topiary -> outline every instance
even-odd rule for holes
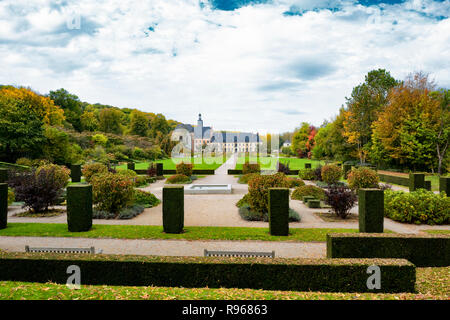
[[[268,196],[269,188],[280,187],[284,188],[288,188],[289,186],[285,176],[283,173],[277,173],[272,175],[260,175],[256,176],[250,180],[248,184],[249,196],[248,198],[249,204],[252,210],[262,214],[268,212]]]
[[[294,188],[298,187],[306,185],[305,184],[305,183],[302,179],[291,177],[287,177],[286,179],[288,183],[289,187],[290,188]]]
[[[188,176],[180,174],[176,174],[166,179],[166,183],[173,184],[184,184],[191,183],[192,181]]]
[[[310,185],[306,185],[297,188],[292,192],[291,198],[295,200],[303,200],[304,195],[305,196],[312,196],[317,199],[324,200],[325,196],[325,193],[323,189],[316,186]]]
[[[182,162],[176,165],[176,173],[180,175],[183,175],[188,177],[192,176],[193,169],[193,165],[189,163],[186,163]]]
[[[126,176],[124,176],[107,172],[108,173],[94,175],[91,180],[93,191],[93,202],[96,206],[97,210],[103,210],[115,214],[119,214],[120,210],[133,203],[134,189],[133,181]]]
[[[87,182],[91,182],[92,177],[99,174],[104,174],[108,172],[108,169],[106,165],[99,163],[90,163],[92,164],[87,164],[83,166],[82,172],[84,177]]]
[[[342,175],[342,171],[341,168],[336,165],[326,165],[322,167],[321,172],[321,176],[323,181],[329,185],[336,184],[340,179]]]
[[[358,168],[353,168],[349,173],[347,177],[348,184],[350,188],[356,191],[362,188],[379,188],[379,178],[377,174],[374,170],[364,167],[360,167]]]

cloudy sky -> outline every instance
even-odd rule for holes
[[[170,118],[187,123],[195,123],[198,112],[203,113],[204,123],[218,129],[282,132],[294,129],[302,120],[318,125],[336,114],[353,87],[363,81],[368,71],[377,68],[386,68],[395,78],[402,79],[410,72],[419,70],[429,73],[441,87],[450,88],[450,1],[414,0],[371,1],[367,0],[150,0],[123,1],[59,0],[0,0],[0,84],[29,86],[41,93],[63,87],[88,102],[135,108],[151,112],[160,112]]]

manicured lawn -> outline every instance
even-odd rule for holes
[[[86,232],[68,232],[66,224],[28,223],[8,223],[8,227],[0,231],[0,236],[29,236],[52,237],[71,237],[94,238],[138,239],[175,239],[198,240],[251,240],[274,241],[326,241],[326,233],[335,233],[358,232],[358,229],[316,228],[291,228],[289,237],[277,236],[270,236],[268,228],[234,227],[185,227],[185,232],[181,234],[168,234],[163,232],[162,226],[122,225],[94,225],[90,231]]]
[[[450,230],[421,230],[424,231],[430,234],[446,234],[450,235]]]
[[[323,161],[307,159],[291,158],[287,158],[279,157],[281,158],[271,157],[260,157],[259,162],[262,170],[275,170],[278,161],[285,164],[289,163],[290,169],[294,170],[305,169],[305,163],[311,163],[313,168],[317,167],[320,164],[326,163]],[[241,170],[243,165],[245,162],[245,158],[245,156],[238,157],[236,164],[236,169]],[[258,158],[253,156],[248,159],[252,163],[256,163]]]
[[[416,293],[379,294],[375,293],[338,293],[316,292],[274,291],[247,289],[220,288],[216,289],[208,288],[147,287],[104,286],[84,285],[78,290],[71,290],[65,285],[49,283],[36,283],[4,281],[0,281],[0,300],[40,299],[45,300],[51,299],[60,300],[72,299],[89,300],[124,300],[128,299],[139,300],[147,299],[152,300],[355,300],[399,300],[412,299],[416,300],[433,299],[449,300],[450,294],[450,267],[442,268],[417,268]]]
[[[205,157],[202,164],[201,158],[194,158],[194,169],[202,169],[215,170],[223,164],[223,159],[220,155],[220,157]],[[191,157],[186,158],[175,158],[160,160],[155,160],[154,163],[163,163],[163,169],[168,170],[176,170],[176,164],[183,162],[187,163],[191,163]],[[150,162],[136,162],[135,165],[135,169],[140,170],[144,170],[148,169]],[[121,168],[127,169],[127,164],[122,164],[116,167]]]

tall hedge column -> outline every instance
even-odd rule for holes
[[[8,179],[8,170],[3,168],[0,168],[0,183],[6,183],[6,182]]]
[[[68,230],[71,232],[78,232],[87,231],[91,229],[92,225],[92,185],[78,184],[80,185],[72,185],[67,187],[67,216]]]
[[[81,180],[82,171],[81,170],[81,165],[76,165],[72,164],[71,167],[71,178],[72,182],[80,182]]]
[[[425,175],[422,173],[410,173],[409,178],[409,191],[411,192],[416,190],[420,188],[426,189],[425,182]]]
[[[163,226],[164,232],[169,233],[180,233],[183,231],[184,223],[184,186],[165,186],[163,189]]]
[[[289,189],[285,188],[270,188],[269,191],[269,230],[271,235],[280,236],[288,236],[289,232]]]
[[[311,169],[311,163],[305,163],[305,169]]]
[[[358,206],[359,212],[359,232],[368,233],[382,233],[384,228],[384,191],[379,189],[368,188],[366,189],[360,189],[359,192]]]
[[[447,196],[450,196],[450,177],[440,177],[439,180],[439,192],[445,192]]]
[[[8,185],[5,183],[0,183],[0,229],[4,229],[7,227],[7,223],[8,203]]]
[[[163,176],[163,163],[156,163],[156,175],[159,177]]]
[[[128,170],[132,170],[135,171],[135,163],[133,162],[128,162],[127,164],[127,168]]]

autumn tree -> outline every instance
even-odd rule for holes
[[[102,131],[107,133],[122,134],[123,130],[122,125],[122,117],[123,113],[119,109],[113,108],[105,108],[100,111],[99,116],[99,129]]]
[[[130,134],[142,136],[144,137],[148,135],[149,127],[149,120],[145,113],[137,110],[133,110],[130,115]]]
[[[66,118],[66,121],[70,123],[74,129],[80,132],[82,131],[81,119],[80,118],[83,112],[82,108],[82,104],[77,95],[71,94],[65,89],[62,88],[54,91],[50,91],[48,96],[54,101],[55,105],[59,106],[64,110],[64,114]]]

